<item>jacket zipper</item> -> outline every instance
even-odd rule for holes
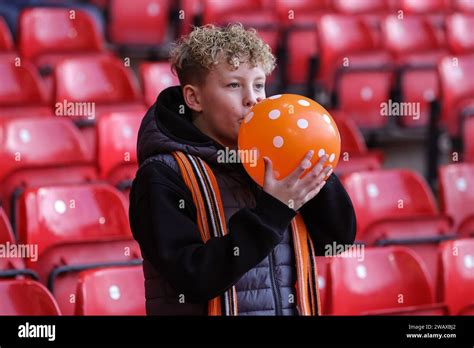
[[[282,314],[281,301],[280,294],[276,285],[276,283],[274,273],[274,265],[273,260],[274,250],[272,250],[272,251],[268,257],[269,261],[270,274],[272,289],[272,293],[274,298],[276,315],[281,316]]]

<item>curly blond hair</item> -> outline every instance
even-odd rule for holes
[[[227,62],[232,69],[236,70],[241,63],[248,63],[253,67],[260,65],[267,76],[275,69],[276,59],[272,53],[270,47],[258,35],[255,29],[250,29],[246,30],[239,22],[235,24],[230,24],[226,27],[220,27],[210,24],[199,27],[195,27],[191,33],[182,37],[174,44],[171,50],[170,55],[171,68],[177,75],[182,86],[189,83],[195,83],[202,84],[208,72],[217,64],[221,62]]]

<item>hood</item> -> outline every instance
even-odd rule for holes
[[[155,103],[148,111],[143,119],[138,134],[137,153],[139,165],[144,162],[147,158],[157,154],[170,153],[177,150],[194,155],[198,156],[207,162],[217,163],[218,149],[224,149],[224,147],[200,131],[192,122],[191,111],[185,104],[180,86],[174,86],[168,88],[161,92]]]

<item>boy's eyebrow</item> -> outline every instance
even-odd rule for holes
[[[230,74],[230,75],[223,77],[223,79],[234,79],[241,80],[246,80],[246,78],[244,76],[240,75],[234,75]],[[259,75],[253,78],[255,79],[252,80],[265,80],[265,76],[263,75]]]

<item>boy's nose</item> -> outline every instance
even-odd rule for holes
[[[262,97],[258,97],[254,95],[251,95],[244,100],[244,105],[249,108],[254,106],[255,104],[260,103],[263,99]]]

